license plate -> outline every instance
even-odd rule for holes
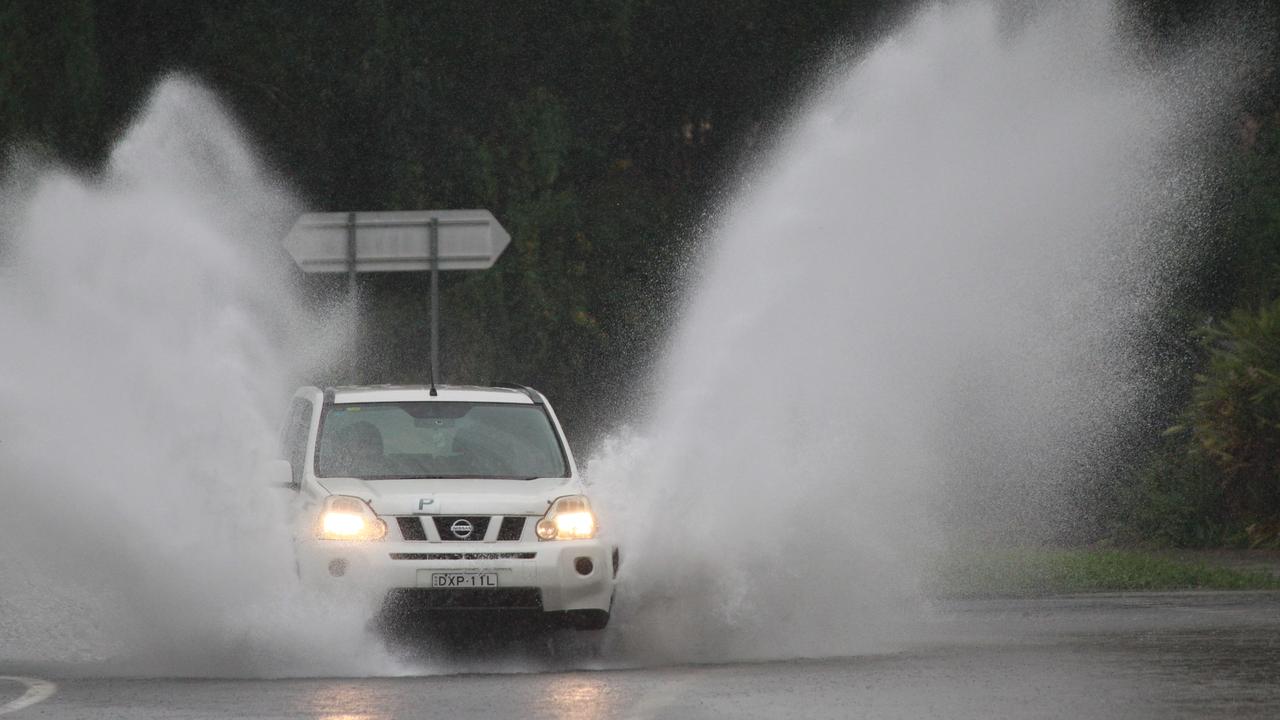
[[[431,587],[436,588],[498,588],[498,573],[432,572],[431,577]]]

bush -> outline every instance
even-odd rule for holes
[[[1280,539],[1280,301],[1274,301],[1253,312],[1236,310],[1225,322],[1199,331],[1209,355],[1205,372],[1197,376],[1186,418],[1194,452],[1214,463],[1220,472],[1219,486],[1225,508],[1232,518],[1245,524],[1252,544],[1276,544]]]
[[[1124,500],[1120,520],[1121,530],[1117,539],[1125,543],[1160,547],[1201,548],[1240,543],[1244,534],[1242,525],[1233,522],[1226,509],[1223,495],[1221,470],[1202,453],[1194,452],[1190,438],[1184,433],[1178,437],[1167,438],[1137,474]]]

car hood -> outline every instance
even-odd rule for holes
[[[441,514],[464,515],[542,515],[556,498],[581,492],[581,486],[575,478],[541,478],[530,480],[472,479],[421,479],[365,480],[354,478],[322,478],[317,481],[331,493],[356,496],[365,499],[379,515]]]

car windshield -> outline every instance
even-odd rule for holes
[[[320,477],[353,477],[365,479],[465,478],[531,479],[537,477],[563,477],[567,475],[566,457],[547,413],[541,406],[505,403],[442,402],[378,402],[330,405],[324,412],[316,455],[316,474]]]

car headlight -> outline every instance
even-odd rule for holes
[[[317,523],[316,534],[319,539],[330,540],[379,540],[386,536],[386,523],[376,516],[370,505],[360,498],[349,496],[335,495],[327,497]]]
[[[596,519],[585,496],[575,495],[556,499],[536,527],[536,535],[542,540],[590,539],[596,537],[597,527]]]

